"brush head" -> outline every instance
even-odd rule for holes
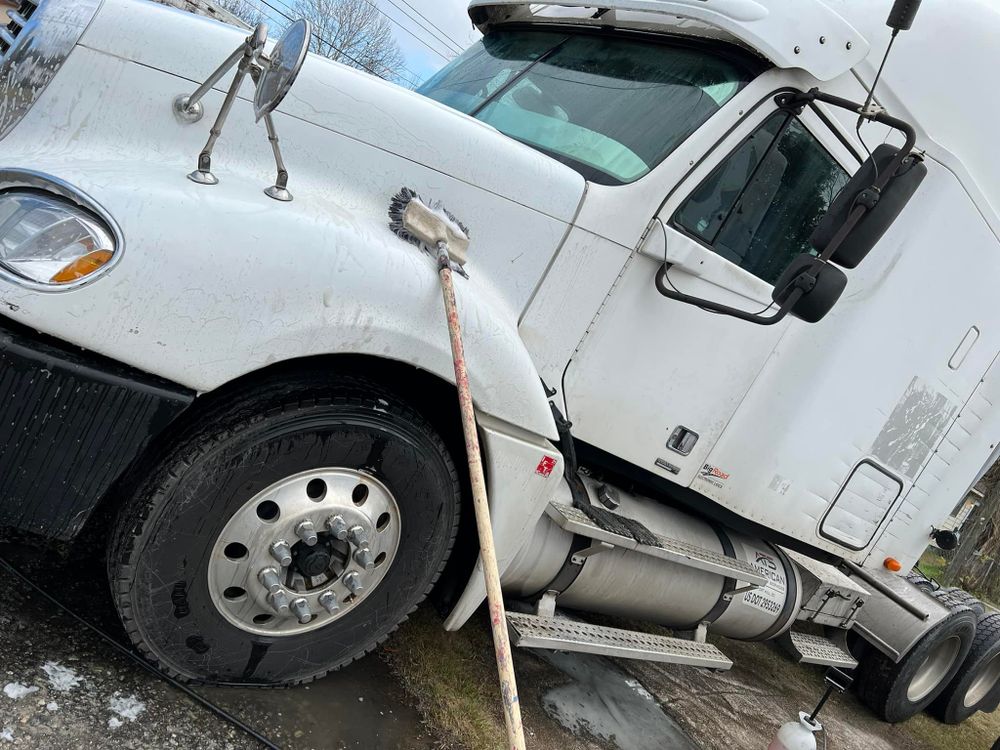
[[[431,206],[424,202],[415,191],[404,187],[392,198],[389,209],[390,229],[403,239],[416,245],[422,245],[431,250],[436,249],[442,242],[446,245],[451,260],[461,266],[467,262],[469,242],[468,230],[457,218],[438,203]]]

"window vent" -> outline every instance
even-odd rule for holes
[[[43,0],[22,0],[16,10],[11,9],[7,11],[8,22],[6,26],[0,27],[0,57],[5,56],[10,49],[15,45],[18,38],[27,26],[29,20]]]

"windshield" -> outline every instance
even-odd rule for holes
[[[622,184],[634,181],[652,169],[754,77],[754,65],[733,53],[677,42],[653,42],[625,36],[517,30],[491,32],[418,89],[420,93],[477,118],[580,171],[586,179],[606,184]]]

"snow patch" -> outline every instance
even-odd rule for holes
[[[13,743],[14,739],[13,734],[13,730],[9,727],[4,727],[0,732],[0,739],[6,742]]]
[[[108,721],[108,729],[116,729],[122,726],[122,721],[116,717],[111,717]]]
[[[14,700],[17,700],[38,691],[40,687],[34,686],[27,686],[17,682],[13,682],[5,685],[3,691],[8,697]]]
[[[46,709],[51,712],[55,712],[59,710],[58,702],[52,701],[46,704]]]
[[[111,697],[109,702],[109,706],[112,712],[125,719],[131,722],[135,721],[146,709],[145,703],[137,699],[135,695],[131,695],[124,697],[116,694]],[[111,721],[115,721],[113,717]]]
[[[68,692],[81,684],[82,678],[78,676],[76,672],[69,668],[63,666],[56,662],[46,662],[42,668],[46,675],[52,688],[57,691],[64,692]]]

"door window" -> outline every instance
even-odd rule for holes
[[[679,208],[672,219],[674,225],[707,245],[718,254],[768,283],[774,283],[793,257],[802,253],[814,253],[808,238],[850,176],[793,114],[780,112],[773,115],[718,166]]]

